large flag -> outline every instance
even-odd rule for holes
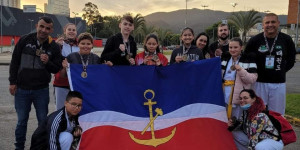
[[[76,90],[81,92],[84,98],[83,105],[79,120],[80,124],[83,128],[83,132],[79,148],[83,150],[135,150],[197,150],[201,149],[220,150],[229,150],[236,149],[234,144],[232,135],[227,129],[227,120],[221,78],[221,65],[219,58],[186,63],[176,64],[164,67],[146,66],[118,66],[110,67],[106,65],[89,65],[87,68],[87,78],[81,76],[83,70],[81,65],[71,64],[68,74],[70,82],[71,90]]]

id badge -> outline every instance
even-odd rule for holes
[[[273,56],[268,55],[270,56],[266,56],[265,67],[267,69],[274,69],[274,67],[275,57]]]

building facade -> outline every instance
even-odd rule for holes
[[[19,8],[19,10],[21,5],[20,4],[20,0],[1,0],[0,5],[4,4],[3,5],[3,6],[14,7],[15,8]]]
[[[47,13],[57,15],[63,15],[69,17],[70,15],[69,0],[48,0],[48,4],[45,4],[45,13]]]
[[[298,0],[289,0],[288,15],[288,19],[287,24],[296,24],[297,22],[297,14],[299,5],[298,4]]]

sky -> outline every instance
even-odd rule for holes
[[[186,8],[186,0],[132,0],[73,0],[69,0],[70,12],[70,16],[74,18],[74,14],[71,12],[82,14],[82,10],[84,7],[85,3],[91,2],[97,5],[100,12],[102,16],[118,15],[122,15],[128,12],[135,14],[139,13],[145,16],[152,13],[157,12],[168,12]],[[275,13],[279,15],[288,13],[288,0],[187,0],[187,9],[197,8],[199,9],[203,9],[220,10],[228,12],[237,11],[245,11],[253,9],[263,12],[269,11]],[[21,0],[21,9],[25,5],[37,5],[38,8],[44,9],[44,3],[48,3],[48,0]],[[234,8],[232,5],[232,3],[238,3]]]

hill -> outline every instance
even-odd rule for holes
[[[180,30],[185,27],[185,18],[187,15],[187,19],[186,17],[187,26],[193,28],[196,33],[202,32],[203,31],[209,26],[217,22],[227,18],[231,15],[231,12],[227,12],[214,10],[207,9],[203,10],[202,9],[192,8],[194,9],[189,9],[187,10],[187,14],[186,16],[186,12],[185,9],[178,10],[170,12],[158,12],[150,14],[144,17],[148,25],[154,25],[154,26],[166,29],[170,29],[175,33],[180,33]],[[279,15],[279,19],[281,23],[282,24],[286,24],[287,20],[287,15]],[[262,17],[266,13],[261,13]]]

